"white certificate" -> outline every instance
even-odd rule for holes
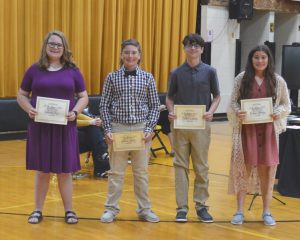
[[[69,105],[70,101],[68,100],[52,98],[40,97],[38,95],[36,105],[37,115],[35,116],[35,120],[36,122],[40,122],[54,124],[67,125],[67,115],[69,111]]]
[[[250,99],[241,100],[241,111],[247,112],[246,113],[246,117],[243,122],[243,124],[253,124],[262,123],[273,122],[272,114],[273,112],[273,108],[272,99],[273,98],[269,97],[268,98],[264,98]]]
[[[206,110],[206,106],[204,105],[174,105],[174,112],[176,116],[176,118],[174,122],[174,128],[177,129],[205,129],[205,119],[203,119],[203,116]]]
[[[144,133],[141,131],[132,131],[128,132],[117,132],[112,134],[113,136],[113,150],[116,151],[122,151],[137,150],[141,150],[145,149]]]

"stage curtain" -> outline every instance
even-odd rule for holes
[[[195,32],[197,7],[197,0],[8,0],[0,0],[0,97],[15,97],[24,73],[29,66],[38,60],[43,40],[47,32],[55,29],[63,31],[67,37],[76,62],[84,76],[89,94],[99,94],[107,74],[119,67],[121,41],[130,38],[136,38],[142,45],[142,58],[141,67],[154,74],[159,92],[163,92],[167,90],[169,72],[184,61],[184,55],[181,42],[184,36],[191,32]]]

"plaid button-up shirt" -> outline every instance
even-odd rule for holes
[[[108,74],[106,81],[105,81],[99,109],[100,111],[100,115],[103,121],[103,125],[105,133],[111,132],[111,122],[126,124],[132,124],[144,122],[146,123],[145,132],[152,132],[156,124],[159,117],[159,107],[160,103],[157,92],[154,79],[151,73],[146,72],[137,66],[136,72],[136,76],[129,76],[125,77],[125,69],[123,65],[119,70]]]

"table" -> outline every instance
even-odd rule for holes
[[[280,164],[278,168],[277,176],[279,180],[278,183],[277,189],[280,194],[285,196],[294,197],[300,198],[300,129],[292,129],[288,128],[286,132],[280,134],[279,139],[279,152]]]

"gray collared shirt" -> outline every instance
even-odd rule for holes
[[[192,68],[186,62],[171,72],[169,83],[168,97],[174,101],[174,104],[181,105],[206,105],[206,110],[209,110],[212,100],[211,94],[215,97],[220,95],[219,85],[216,70],[212,67],[202,62],[201,62],[196,66]]]

